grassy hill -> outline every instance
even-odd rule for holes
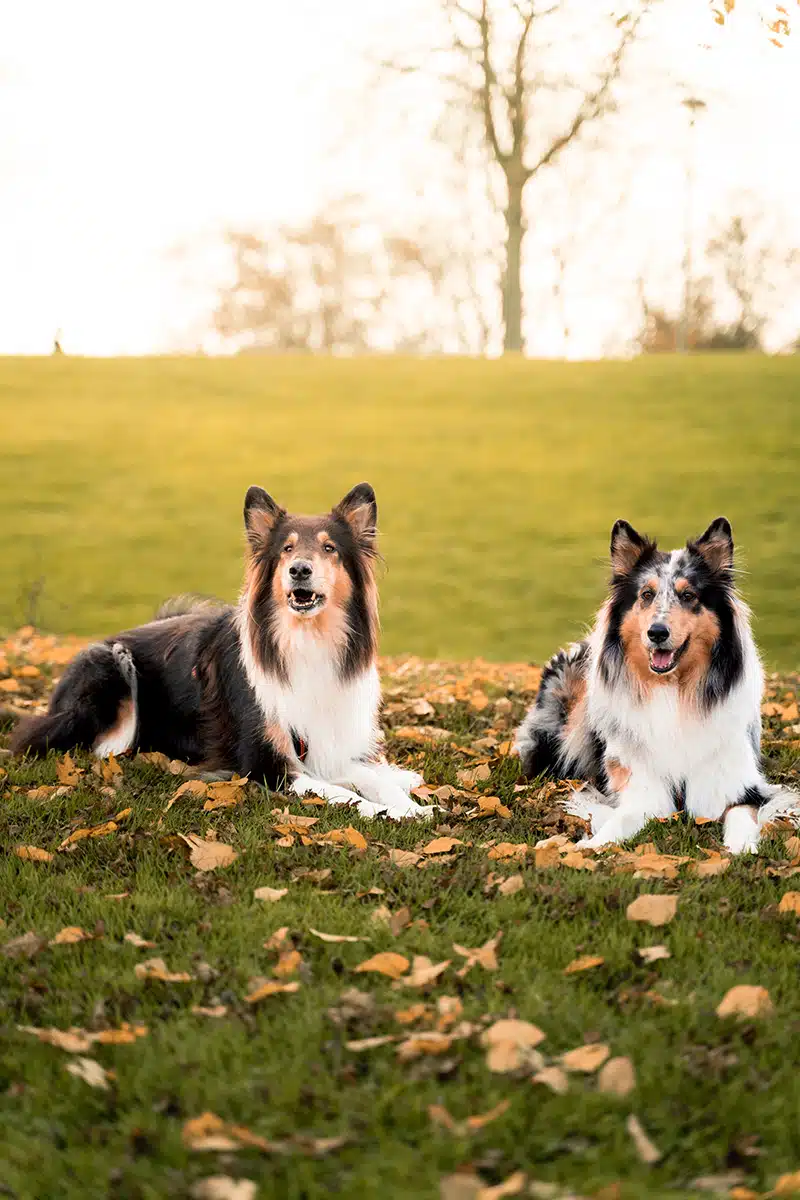
[[[188,589],[234,597],[240,579],[241,503],[247,485],[259,482],[288,506],[311,512],[327,506],[363,477],[377,487],[386,569],[382,584],[384,650],[454,658],[541,659],[581,632],[602,595],[608,531],[618,515],[675,546],[721,512],[732,520],[745,570],[742,586],[757,615],[757,635],[770,665],[794,669],[800,661],[796,615],[800,581],[800,360],[726,356],[589,364],[381,359],[352,361],[294,358],[108,360],[3,360],[0,364],[0,556],[5,584],[0,601],[0,627],[13,628],[32,617],[44,628],[97,635],[147,618],[164,595]]]

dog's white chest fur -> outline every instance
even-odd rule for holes
[[[243,659],[247,675],[267,725],[277,725],[286,735],[298,735],[308,746],[303,769],[325,778],[336,778],[349,762],[371,756],[377,750],[378,734],[377,719],[381,688],[375,665],[351,679],[343,681],[340,677],[336,655],[325,640],[301,629],[294,638],[285,681],[264,673],[255,662],[249,638],[243,638]]]

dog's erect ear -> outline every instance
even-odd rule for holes
[[[246,494],[244,504],[244,519],[248,541],[253,549],[260,548],[269,537],[278,522],[286,513],[263,488],[251,485]]]
[[[713,572],[730,571],[733,565],[734,544],[730,522],[722,516],[715,519],[701,536],[694,541],[687,543],[689,549],[698,553]]]
[[[618,519],[612,528],[610,545],[611,563],[614,575],[627,575],[632,571],[645,549],[651,544],[645,539],[625,520]]]
[[[356,539],[364,548],[374,549],[377,536],[377,504],[374,490],[370,484],[363,482],[351,489],[333,510],[335,515],[345,520],[350,526]]]

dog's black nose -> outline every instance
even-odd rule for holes
[[[309,562],[301,560],[293,562],[289,569],[289,574],[292,580],[298,583],[307,580],[311,577],[313,568]]]
[[[669,639],[670,635],[670,630],[665,624],[655,623],[648,628],[648,636],[650,641],[656,645],[660,645]]]

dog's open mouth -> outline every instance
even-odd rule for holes
[[[674,670],[687,646],[689,638],[677,649],[650,649],[649,654],[649,665],[652,672],[664,676]]]
[[[305,614],[311,613],[322,607],[325,602],[325,597],[321,594],[311,590],[297,587],[288,593],[288,605],[294,612]]]

